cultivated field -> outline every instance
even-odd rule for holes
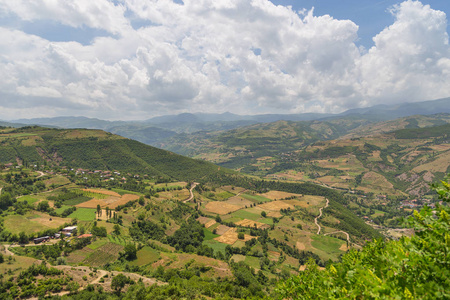
[[[229,230],[222,235],[213,239],[219,242],[227,244],[232,245],[238,240],[238,233],[236,232],[236,228],[230,228]],[[255,238],[249,235],[244,235],[244,239],[241,241],[247,241],[252,239]]]
[[[206,204],[205,209],[210,212],[213,213],[222,215],[239,210],[241,207],[237,205],[229,204],[225,202],[219,202],[213,201],[215,202],[210,202]]]
[[[266,229],[271,227],[267,224],[254,221],[246,219],[244,219],[244,220],[236,222],[235,223],[236,225],[240,225],[241,226],[255,228],[255,227],[259,229]]]
[[[260,195],[267,198],[268,198],[272,200],[278,200],[291,197],[300,197],[303,195],[291,193],[279,191],[270,191],[268,192]]]
[[[295,207],[283,201],[274,201],[270,202],[258,205],[258,207],[264,210],[275,211],[279,211],[282,209],[289,209],[293,210]]]

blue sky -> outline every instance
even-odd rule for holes
[[[431,100],[450,96],[450,52],[448,30],[449,1],[438,0],[418,1],[281,0],[176,0],[64,0],[56,1],[0,0],[0,93],[0,120],[68,115],[94,117],[105,119],[146,119],[153,116],[187,112],[221,113],[226,111],[241,114],[325,112],[337,113],[347,109],[374,105]]]
[[[314,13],[318,15],[323,15],[327,14],[337,19],[348,19],[358,24],[359,28],[358,34],[359,36],[358,44],[362,45],[367,48],[374,46],[372,38],[380,32],[386,27],[392,24],[395,19],[393,15],[388,12],[393,5],[401,3],[403,1],[383,0],[295,0],[270,0],[277,5],[291,6],[295,10],[310,9],[314,7]],[[450,12],[450,1],[444,0],[431,0],[426,1],[420,1],[424,4],[428,4],[434,9],[440,10],[447,13]]]
[[[392,24],[395,19],[393,15],[388,12],[389,8],[396,4],[400,3],[403,1],[383,0],[270,0],[277,5],[291,6],[295,10],[310,9],[314,7],[315,14],[320,15],[328,14],[337,19],[348,19],[358,24],[359,28],[358,34],[360,38],[357,43],[367,48],[371,48],[374,44],[372,38],[386,27]],[[424,4],[428,4],[434,9],[440,10],[449,13],[450,11],[450,1],[446,0],[431,0],[426,1],[420,1]]]

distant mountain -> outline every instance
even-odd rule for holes
[[[189,140],[208,139],[212,136],[216,136],[221,132],[243,128],[254,125],[272,123],[280,121],[295,122],[321,121],[334,125],[333,133],[327,138],[335,138],[348,134],[355,136],[361,136],[369,134],[375,129],[379,132],[386,132],[387,127],[392,130],[406,128],[394,123],[377,126],[375,124],[413,115],[429,115],[439,113],[450,113],[450,98],[436,100],[395,105],[380,105],[367,108],[352,109],[337,115],[315,113],[289,114],[239,115],[227,112],[220,114],[196,113],[187,113],[155,117],[144,121],[107,121],[94,118],[78,117],[67,117],[24,119],[12,121],[19,124],[15,125],[5,122],[6,126],[20,127],[26,125],[37,125],[51,127],[100,129],[145,143],[153,146],[166,148],[180,153],[192,155],[192,151],[185,149],[182,144]],[[440,125],[437,122],[426,126]],[[199,145],[191,145],[195,148]]]
[[[439,100],[426,101],[411,103],[405,103],[393,105],[379,105],[371,107],[351,109],[332,117],[333,118],[338,118],[343,116],[356,115],[360,115],[369,117],[373,119],[377,119],[380,121],[392,120],[398,118],[415,115],[429,115],[441,113],[450,113],[450,98],[437,99]]]
[[[54,126],[64,128],[75,128],[98,129],[105,129],[114,126],[118,126],[128,123],[123,121],[107,121],[94,118],[80,117],[66,116],[61,117],[47,118],[42,118],[24,119],[14,120],[14,122],[25,124],[33,125],[37,125]]]
[[[179,123],[190,123],[213,122],[224,122],[247,121],[252,121],[255,123],[269,123],[283,120],[286,121],[306,121],[318,119],[333,116],[333,114],[310,113],[296,114],[273,114],[251,115],[239,115],[227,112],[220,114],[194,113],[186,113],[175,115],[169,115],[151,118],[145,121],[147,123],[156,124]]]

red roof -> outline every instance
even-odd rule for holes
[[[76,238],[80,238],[78,239],[83,238],[92,237],[92,234],[84,234],[79,236]]]

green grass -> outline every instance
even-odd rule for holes
[[[219,236],[220,235],[214,234],[209,230],[205,228],[203,230],[205,235],[204,240],[207,241],[205,240],[210,240],[214,239],[214,238]]]
[[[259,258],[251,256],[246,256],[245,260],[244,261],[246,264],[255,269],[260,269],[261,267],[260,268]]]
[[[100,239],[98,240],[97,240],[89,245],[87,247],[93,250],[95,250],[104,245],[108,243],[110,241],[106,239]]]
[[[110,197],[110,196],[105,194],[99,193],[88,191],[82,191],[82,195],[89,198],[90,199],[94,198],[99,199],[104,199]]]
[[[242,209],[237,211],[230,214],[234,217],[237,217],[243,219],[247,219],[255,221],[259,220],[261,217],[261,215],[255,214]]]
[[[25,217],[20,215],[10,215],[6,217],[5,216],[4,222],[5,228],[10,232],[14,234],[18,234],[23,231],[23,232],[27,233],[43,231],[44,230],[49,228],[45,226],[44,226]]]
[[[27,201],[28,204],[34,204],[34,203],[39,201],[39,199],[33,197],[28,195],[24,195],[26,196],[23,196],[19,198],[18,197],[18,201]]]
[[[228,244],[221,243],[215,240],[206,240],[202,243],[214,249],[214,252],[220,251],[221,252],[224,254],[225,254],[225,249],[227,245]]]
[[[68,216],[70,218],[77,218],[78,220],[85,221],[91,221],[96,219],[96,209],[86,208],[77,208],[77,209],[75,212]]]
[[[128,241],[121,236],[116,236],[111,234],[107,236],[108,240],[113,243],[125,246],[125,245],[129,243]]]
[[[268,202],[273,201],[265,197],[257,195],[253,195],[247,194],[243,193],[245,194],[240,194],[240,196],[248,200],[252,201],[256,203],[263,202]]]
[[[221,201],[229,198],[235,195],[229,192],[225,191],[224,192],[216,193],[213,198],[218,200]]]
[[[64,205],[63,205],[59,208],[55,209],[55,212],[59,214],[61,214],[65,210],[71,207],[72,206]]]
[[[159,260],[160,259],[160,255],[158,251],[148,246],[145,246],[137,252],[137,259],[131,262],[130,265],[135,266],[142,266],[150,264]]]
[[[121,195],[128,194],[132,194],[140,196],[144,196],[143,195],[142,193],[130,191],[122,189],[116,188],[112,188],[111,190],[115,192],[116,192]]]
[[[91,200],[91,198],[84,196],[81,196],[67,200],[63,202],[65,205],[69,205],[74,206],[87,201]]]
[[[327,236],[319,235],[313,235],[311,245],[319,251],[312,251],[317,253],[325,259],[337,260],[339,255],[345,253],[345,252],[338,249],[346,242],[345,241],[335,238]]]

